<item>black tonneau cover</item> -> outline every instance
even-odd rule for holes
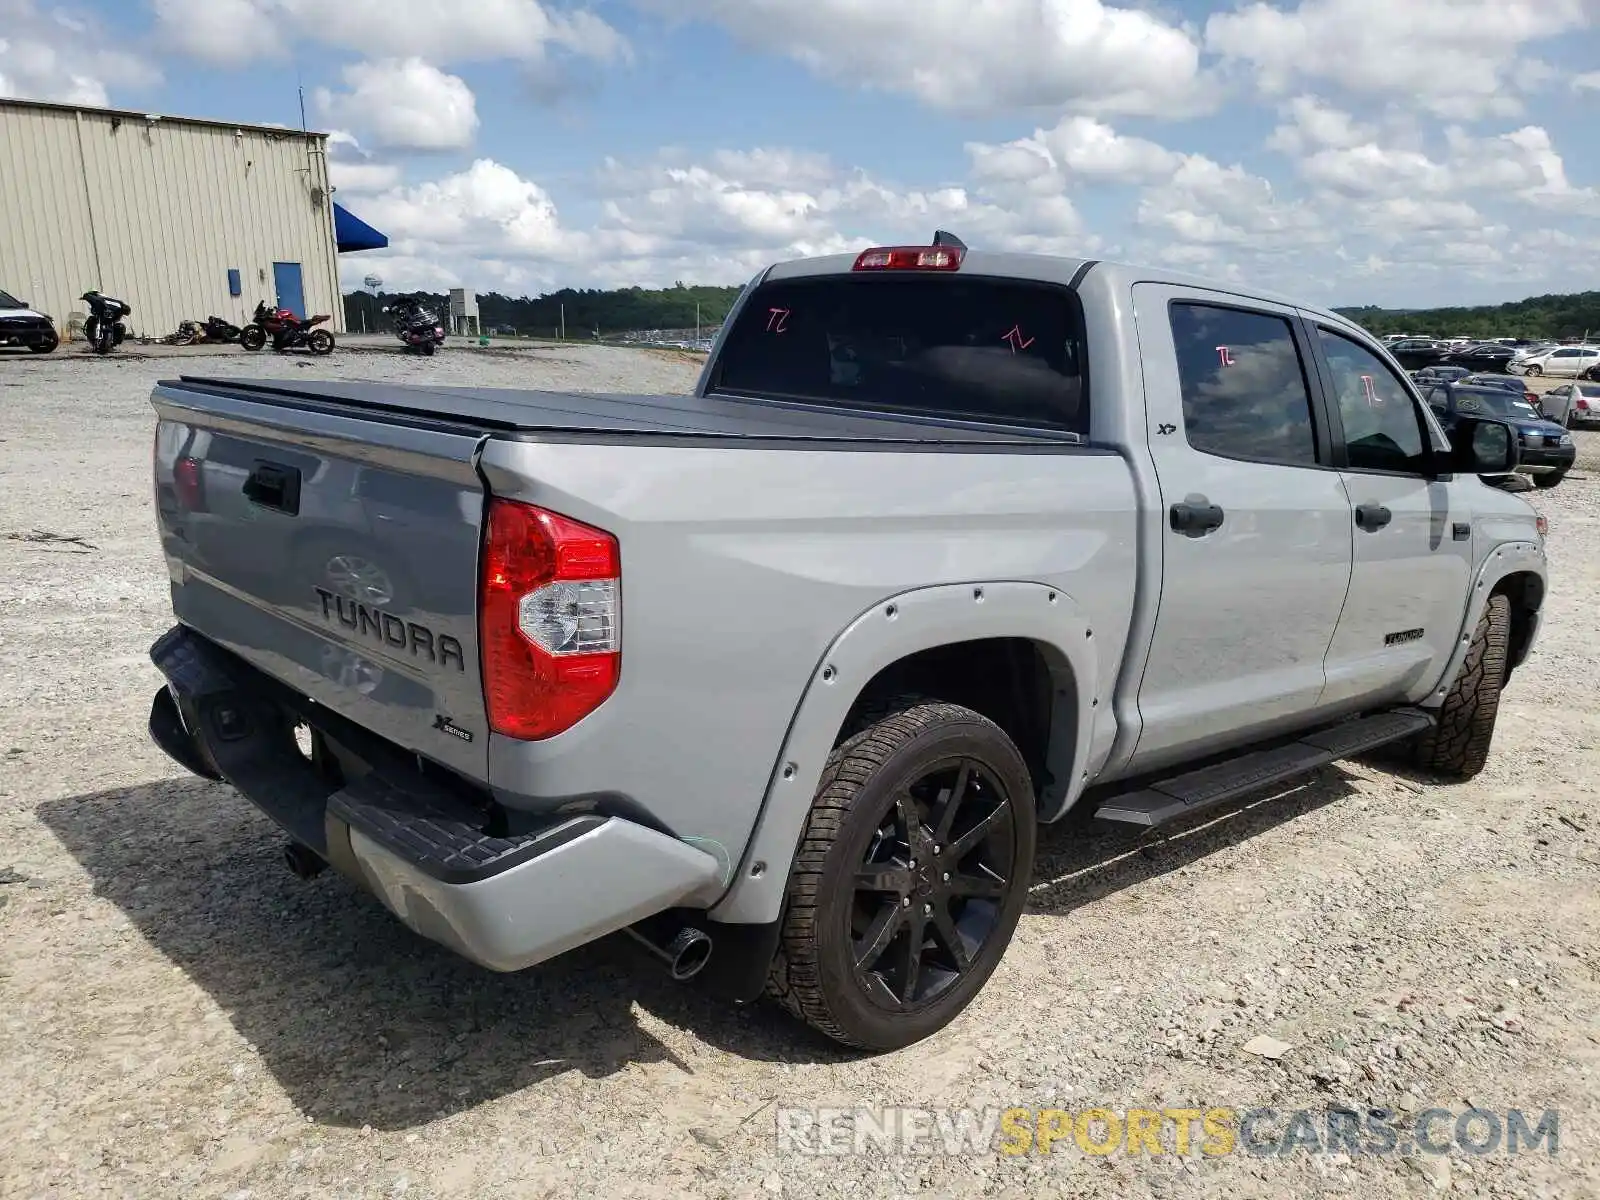
[[[492,433],[658,438],[813,440],[961,445],[1060,446],[1080,443],[1075,434],[898,415],[883,415],[749,398],[679,394],[631,395],[469,387],[440,387],[349,381],[241,380],[187,376],[157,386],[228,395],[267,404],[322,409],[357,409],[391,414],[398,418],[447,423]]]

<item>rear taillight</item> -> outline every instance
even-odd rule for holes
[[[853,270],[957,270],[961,265],[965,253],[960,247],[939,246],[935,247],[881,247],[868,249],[859,254],[853,266]]]
[[[620,675],[620,550],[611,534],[528,504],[492,498],[488,509],[480,603],[480,641],[488,721],[495,732],[523,740],[547,738],[567,730],[605,701],[615,689]]]
[[[185,456],[177,459],[174,465],[174,486],[179,505],[184,510],[198,512],[204,510],[203,468],[199,459]]]
[[[1580,410],[1587,411],[1590,407],[1587,400],[1582,398],[1578,398],[1575,403],[1575,407]]]

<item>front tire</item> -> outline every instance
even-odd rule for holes
[[[882,1052],[919,1042],[950,1023],[969,1004],[1001,960],[1028,898],[1036,836],[1033,784],[1020,752],[999,726],[967,708],[943,702],[906,700],[841,743],[828,758],[791,873],[781,940],[767,989],[789,1011],[836,1042]]]
[[[1532,477],[1535,486],[1541,489],[1549,489],[1557,487],[1565,478],[1567,474],[1565,470]]]
[[[50,354],[59,347],[59,337],[53,334],[47,339],[31,345],[29,349],[33,352],[39,354]]]
[[[1537,364],[1530,364],[1525,369],[1525,374],[1529,377],[1537,377],[1542,375],[1542,367]]]
[[[1464,664],[1438,714],[1437,726],[1417,740],[1416,760],[1423,769],[1460,780],[1471,779],[1481,772],[1487,760],[1507,670],[1510,629],[1510,601],[1504,594],[1491,596],[1474,632]]]
[[[239,343],[243,349],[253,352],[263,350],[267,339],[265,330],[260,325],[249,325],[241,330],[239,336]]]

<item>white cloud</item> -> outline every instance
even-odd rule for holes
[[[967,112],[1049,108],[1095,113],[1189,115],[1209,103],[1210,89],[1200,75],[1198,43],[1192,34],[1138,7],[1115,7],[1096,0],[929,0],[912,4],[859,0],[639,0],[645,6],[684,18],[716,21],[748,45],[785,54],[826,78],[902,92],[938,108]]]
[[[1600,70],[1580,74],[1574,77],[1571,82],[1574,91],[1593,90],[1600,91]]]
[[[1593,18],[1589,0],[1303,0],[1291,9],[1258,2],[1209,17],[1205,26],[1205,48],[1233,65],[1251,69],[1260,87],[1269,94],[1284,94],[1302,80],[1321,80],[1357,95],[1399,97],[1436,115],[1463,119],[1520,112],[1519,86],[1536,81],[1518,70],[1524,44],[1585,27]]]
[[[1354,148],[1371,135],[1370,130],[1358,123],[1350,114],[1330,106],[1311,94],[1294,97],[1285,107],[1286,120],[1274,129],[1266,143],[1269,148],[1295,155],[1321,150]]]
[[[366,193],[390,190],[398,186],[402,178],[402,171],[398,164],[379,162],[349,131],[334,130],[329,133],[328,160],[331,184],[337,189],[347,192]]]
[[[1118,134],[1112,127],[1088,116],[1067,117],[1050,130],[1036,129],[1033,135],[1003,144],[969,143],[967,148],[976,178],[998,184],[1041,184],[1052,187],[1067,187],[1071,181],[1098,182],[1149,182],[1171,176],[1183,157],[1149,140]]]
[[[477,0],[460,8],[442,9],[430,0],[342,0],[334,5],[318,0],[154,0],[161,37],[179,49],[210,62],[228,65],[279,54],[289,39],[301,39],[352,49],[376,59],[421,56],[438,63],[507,60],[540,62],[552,48],[604,63],[627,58],[631,52],[626,39],[602,19],[585,9],[559,13],[535,0]]]
[[[1091,253],[1099,243],[1084,233],[1078,213],[1065,196],[1024,198],[1018,205],[1003,203],[985,188],[955,185],[900,189],[858,170],[843,169],[818,156],[779,149],[714,152],[698,163],[671,152],[637,165],[608,160],[600,174],[597,219],[582,226],[564,220],[546,189],[492,159],[480,159],[463,171],[412,187],[397,187],[361,198],[360,216],[391,238],[391,249],[346,265],[349,283],[373,268],[400,287],[443,286],[446,279],[486,288],[537,290],[570,285],[600,286],[659,285],[678,279],[740,283],[768,262],[789,258],[858,250],[872,244],[926,241],[937,227],[950,227],[974,245],[1073,255]]]
[[[114,48],[100,33],[100,25],[84,21],[66,10],[56,9],[46,13],[30,0],[0,0],[0,96],[106,107],[111,87],[150,88],[159,84],[162,76],[156,67],[138,55]]]
[[[163,41],[172,48],[208,62],[223,66],[237,66],[259,58],[281,57],[285,48],[278,23],[268,8],[254,0],[151,0]]]
[[[384,60],[351,64],[341,72],[349,91],[335,93],[320,87],[314,94],[314,102],[323,119],[341,125],[354,125],[368,132],[377,148],[401,151],[432,151],[470,148],[479,126],[474,95],[464,81],[414,57],[403,60]]]

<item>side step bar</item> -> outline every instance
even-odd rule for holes
[[[1093,814],[1098,819],[1153,828],[1259,789],[1301,776],[1329,764],[1423,732],[1434,725],[1434,716],[1418,708],[1401,708],[1334,725],[1287,744],[1268,749],[1243,752],[1237,757],[1109,798]]]

